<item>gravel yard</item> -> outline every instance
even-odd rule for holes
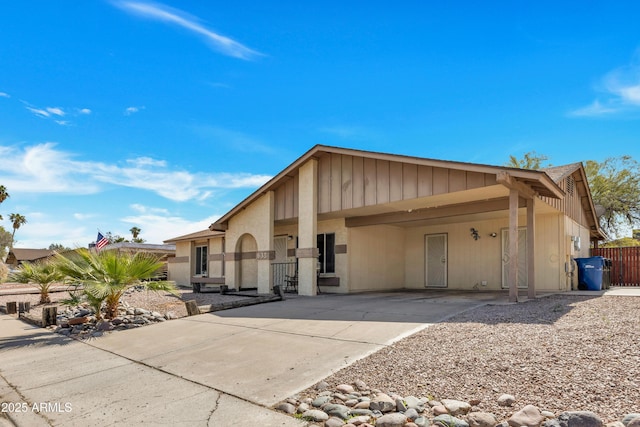
[[[184,302],[190,300],[196,300],[198,305],[207,305],[247,298],[233,295],[222,295],[218,293],[193,293],[191,289],[178,289],[178,297],[167,292],[137,291],[128,292],[123,296],[122,301],[128,304],[132,307],[140,307],[152,311],[156,311],[163,314],[169,312],[173,314],[175,318],[185,317],[187,314]],[[0,306],[6,306],[6,302],[10,301],[21,302],[30,302],[31,306],[30,316],[36,318],[40,318],[43,305],[39,305],[39,294],[35,293],[29,294],[7,295],[0,295]],[[14,290],[17,292],[29,290],[37,292],[36,288],[32,286],[21,284],[4,283],[0,285],[0,291],[5,291]],[[58,303],[62,300],[69,298],[69,292],[51,292],[50,296],[52,303]]]
[[[437,399],[481,400],[477,410],[489,412],[503,419],[528,404],[557,413],[567,410],[591,410],[607,421],[613,421],[630,412],[640,412],[640,297],[604,297],[552,296],[516,305],[486,306],[460,315],[444,323],[435,325],[390,346],[337,372],[325,380],[331,387],[360,380],[372,387],[404,396],[412,395]],[[496,402],[502,393],[513,394],[517,400],[513,407],[501,407]],[[301,396],[314,396],[317,392],[310,388]]]

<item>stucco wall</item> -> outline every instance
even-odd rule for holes
[[[363,227],[349,228],[349,235],[349,292],[356,292],[389,289],[399,289],[404,287],[405,279],[405,230],[400,227],[381,225]]]
[[[186,287],[190,287],[190,266],[191,242],[176,242],[176,255],[168,264],[168,280],[175,281],[177,286]]]
[[[477,285],[482,290],[503,290],[502,277],[502,245],[501,236],[502,230],[508,228],[508,219],[496,219],[435,226],[412,228],[406,229],[406,239],[405,278],[407,287],[420,289],[425,287],[425,259],[424,239],[426,234],[446,233],[448,240],[448,289],[471,289]],[[566,249],[563,216],[554,214],[536,216],[536,257],[536,291],[565,289],[566,277],[564,270],[565,254]],[[472,227],[478,230],[480,238],[475,241],[469,232]],[[519,224],[523,227],[526,223],[526,216],[519,216]],[[491,237],[490,233],[496,233],[496,237]],[[486,286],[481,285],[486,280]]]

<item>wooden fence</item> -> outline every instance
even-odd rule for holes
[[[616,286],[640,286],[640,247],[618,247],[616,248],[604,248],[592,249],[592,256],[600,256],[612,260],[611,271],[611,285]]]

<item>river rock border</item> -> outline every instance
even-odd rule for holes
[[[275,409],[293,416],[310,422],[309,426],[336,427],[574,427],[640,427],[640,412],[623,415],[619,421],[604,423],[596,413],[588,411],[567,411],[557,415],[531,405],[516,407],[517,398],[508,394],[501,395],[497,402],[499,406],[511,407],[515,410],[507,420],[498,420],[494,414],[480,411],[477,407],[482,401],[474,400],[468,402],[452,399],[433,400],[427,397],[403,396],[371,388],[361,381],[357,381],[353,384],[342,384],[331,390],[326,382],[322,381],[316,385],[317,395],[310,397],[293,396],[275,405]]]

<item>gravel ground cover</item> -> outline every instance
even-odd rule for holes
[[[605,421],[616,421],[629,412],[640,412],[640,297],[595,297],[563,296],[557,295],[515,305],[486,306],[470,311],[404,339],[337,372],[325,380],[332,387],[361,381],[380,390],[405,396],[410,395],[432,399],[457,399],[465,401],[478,401],[477,410],[493,413],[500,419],[506,419],[514,412],[529,404],[558,414],[570,410],[588,410],[597,414]],[[498,399],[504,392],[515,396],[516,402],[512,408],[497,405]],[[318,393],[313,387],[301,393],[301,397],[315,397]]]
[[[222,295],[218,293],[193,293],[191,289],[178,289],[178,296],[164,292],[142,291],[134,291],[126,293],[121,299],[132,307],[140,307],[152,311],[156,311],[163,314],[171,312],[175,318],[185,317],[187,314],[184,302],[190,300],[196,300],[198,305],[207,305],[216,304],[229,301],[248,298],[231,295]],[[31,306],[30,316],[36,318],[40,318],[43,305],[38,304],[39,300],[39,294],[16,294],[12,295],[0,295],[0,306],[6,306],[6,302],[10,301],[21,302],[30,302]],[[4,283],[0,285],[0,291],[14,291],[19,292],[27,290],[37,291],[34,287],[29,285],[9,283]],[[50,296],[52,303],[60,305],[60,301],[69,298],[69,292],[51,292]]]

